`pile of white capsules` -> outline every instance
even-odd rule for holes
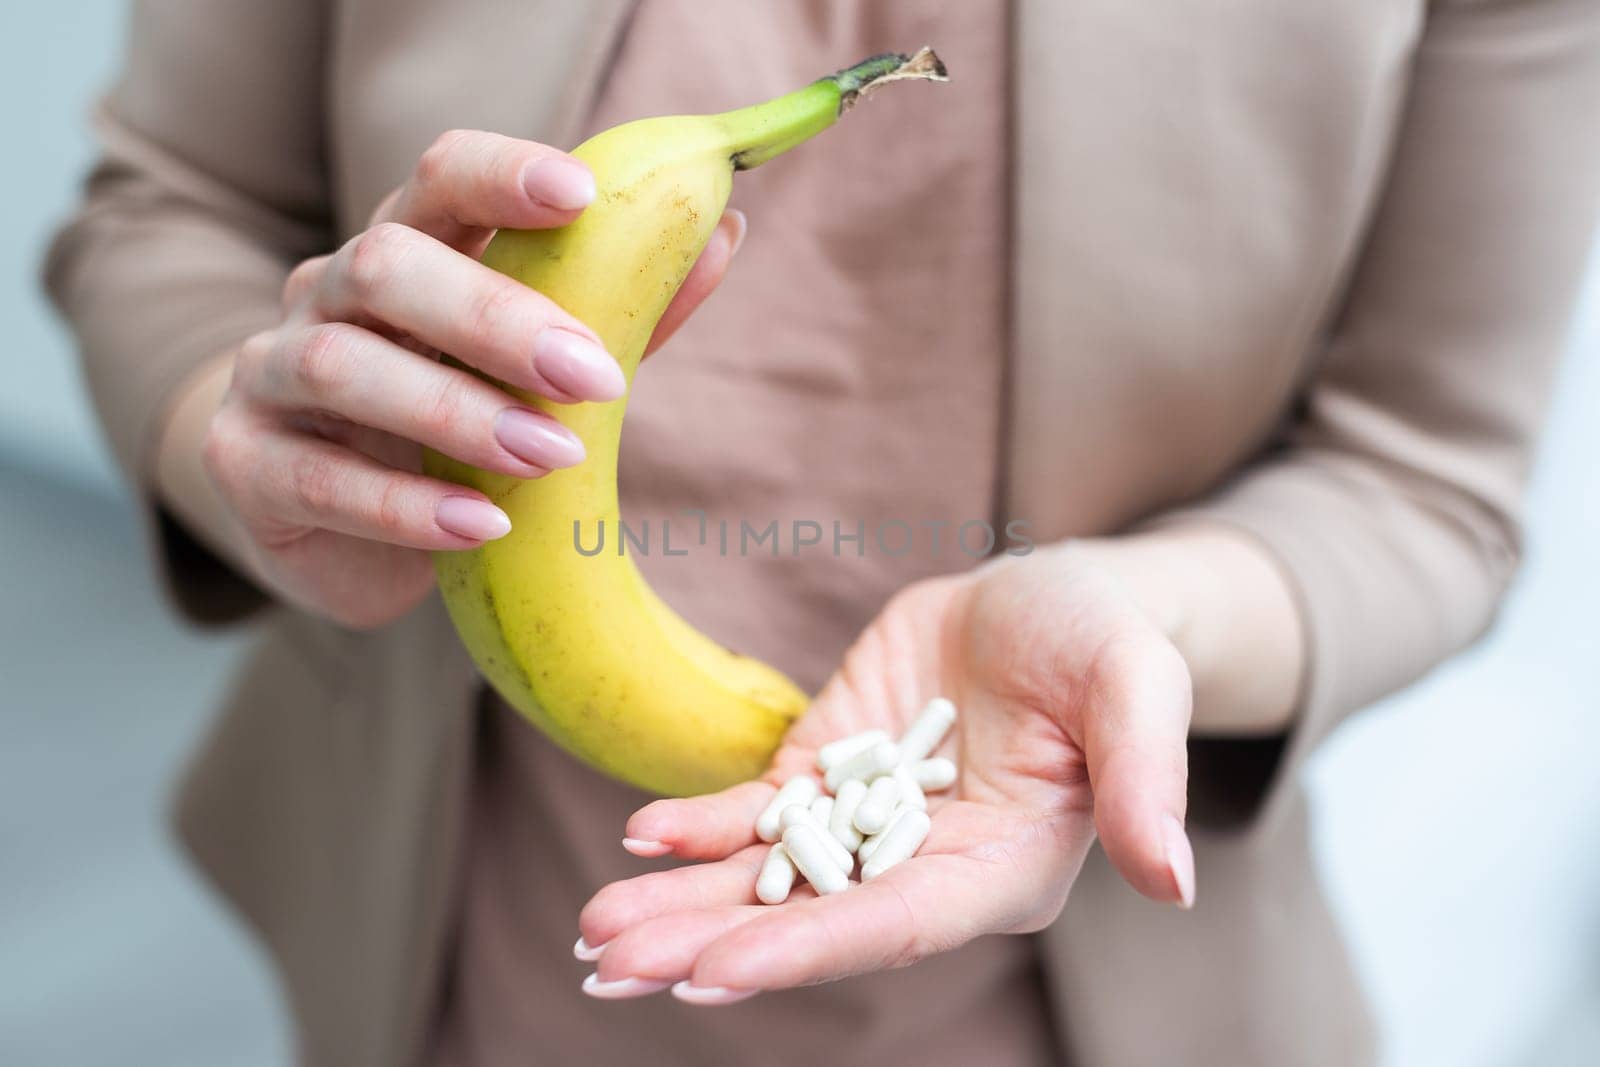
[[[861,881],[868,882],[916,854],[930,831],[926,792],[947,789],[956,781],[957,766],[947,758],[930,758],[956,720],[956,707],[948,700],[939,696],[928,703],[896,743],[881,729],[870,730],[823,745],[816,758],[824,780],[801,774],[786,781],[757,819],[756,831],[761,840],[773,843],[759,874],[755,893],[762,903],[777,904],[786,901],[799,874],[822,896],[849,889],[857,858],[862,863]]]

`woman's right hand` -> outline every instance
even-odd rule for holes
[[[429,550],[469,549],[509,532],[509,518],[479,492],[420,474],[421,445],[487,470],[530,479],[583,460],[584,444],[562,424],[482,379],[436,359],[441,351],[495,379],[559,403],[614,400],[626,390],[623,375],[594,332],[545,297],[475,261],[497,228],[554,228],[573,221],[595,196],[594,179],[584,164],[550,147],[484,132],[456,131],[443,135],[421,157],[411,178],[379,204],[370,226],[334,253],[302,262],[285,283],[281,325],[247,339],[234,356],[231,383],[207,426],[203,447],[205,471],[224,499],[257,580],[294,603],[351,626],[375,626],[399,617],[425,595],[434,580]],[[743,215],[727,214],[657,329],[650,348],[658,346],[718,284],[744,232]]]

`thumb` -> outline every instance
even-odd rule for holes
[[[1137,891],[1152,899],[1191,908],[1196,891],[1193,852],[1183,827],[1187,785],[1187,736],[1192,700],[1191,683],[1186,663],[1168,639],[1153,630],[1110,640],[1095,659],[1084,709],[1084,745],[1093,794],[1096,825],[1104,850],[1114,866]]]
[[[646,350],[646,357],[662,346],[692,314],[721,282],[747,231],[747,219],[743,212],[736,209],[727,209],[691,271],[658,322]]]

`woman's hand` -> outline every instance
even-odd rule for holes
[[[573,221],[596,194],[592,175],[580,161],[546,146],[478,131],[445,133],[420,159],[411,179],[379,205],[370,226],[336,252],[301,263],[284,285],[282,325],[248,339],[234,355],[231,383],[204,431],[203,462],[237,529],[228,540],[266,586],[293,602],[352,626],[379,625],[405,612],[428,591],[434,576],[426,550],[471,548],[508,532],[508,518],[481,493],[419,474],[421,445],[485,469],[530,479],[583,460],[584,444],[563,425],[475,375],[436,360],[442,351],[496,379],[559,403],[614,400],[626,390],[622,372],[591,330],[538,293],[475,262],[496,228],[553,228]],[[665,339],[719,282],[743,233],[743,216],[729,212],[656,331],[652,348]]]
[[[1097,831],[1109,858],[1139,893],[1188,907],[1194,895],[1193,857],[1183,828],[1191,689],[1186,663],[1153,619],[1091,554],[1071,545],[996,562],[968,575],[917,583],[895,597],[849,652],[842,667],[791,731],[765,779],[705,797],[656,801],[634,814],[626,830],[630,851],[708,861],[605,886],[585,907],[579,921],[584,944],[604,947],[589,992],[601,996],[638,995],[687,978],[679,994],[699,1003],[728,1003],[750,994],[908,964],[985,934],[1036,932],[1057,917]],[[872,882],[820,899],[802,884],[782,906],[757,905],[752,887],[768,846],[755,842],[753,822],[781,780],[814,769],[816,748],[829,741],[876,726],[898,733],[934,694],[951,697],[961,713],[950,743],[961,773],[953,793],[930,795],[932,831],[918,854]]]

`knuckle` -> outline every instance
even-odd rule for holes
[[[222,497],[235,509],[248,507],[256,497],[258,480],[255,476],[258,448],[253,431],[247,419],[231,413],[224,407],[208,423],[201,445],[202,468]]]
[[[470,131],[462,129],[449,129],[438,135],[419,157],[415,170],[415,179],[419,185],[430,185],[436,183],[448,173],[457,154],[472,135]]]
[[[325,255],[304,260],[294,267],[286,278],[281,291],[281,302],[284,312],[290,310],[302,294],[313,288],[317,280],[326,267],[329,257]]]
[[[428,391],[420,402],[415,417],[418,432],[434,440],[442,440],[453,435],[466,419],[473,405],[473,389],[468,381],[457,375],[451,375],[434,388]]]
[[[525,289],[516,283],[495,278],[472,300],[467,310],[469,342],[475,353],[493,353],[506,347],[505,338],[510,334],[525,336],[531,331],[516,328],[514,324],[525,299]]]
[[[327,515],[335,510],[340,500],[341,477],[336,464],[331,458],[317,453],[302,458],[295,466],[290,482],[290,490],[294,503],[302,513],[315,516]]]
[[[253,392],[262,378],[263,372],[271,359],[276,348],[278,339],[275,331],[260,331],[244,340],[235,354],[233,368],[232,384],[246,393]]]
[[[313,395],[320,395],[337,390],[350,374],[349,365],[354,342],[351,327],[342,323],[328,323],[313,327],[306,331],[288,361],[287,371],[292,380],[302,390]]]
[[[358,300],[365,301],[389,285],[399,262],[410,242],[411,232],[407,226],[391,221],[379,222],[349,241],[343,272],[343,282]]]
[[[397,477],[385,478],[377,493],[372,518],[378,528],[387,532],[398,532],[407,529],[409,492],[405,482]]]

